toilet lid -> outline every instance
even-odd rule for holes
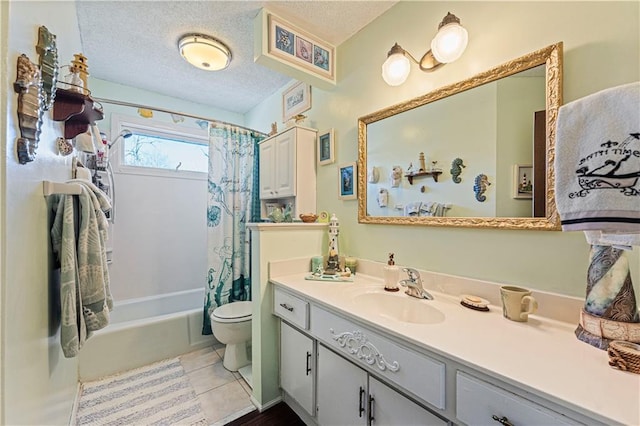
[[[234,302],[226,304],[216,308],[213,312],[213,316],[222,319],[232,319],[244,321],[250,319],[252,314],[251,309],[251,301],[241,301],[239,302]]]

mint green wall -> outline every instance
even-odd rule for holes
[[[473,190],[473,178],[479,174],[486,174],[493,184],[496,174],[496,83],[490,83],[442,100],[436,104],[429,104],[368,125],[367,155],[368,163],[380,167],[380,182],[368,184],[368,194],[377,194],[380,188],[387,188],[389,195],[389,205],[385,208],[378,207],[376,196],[367,197],[367,210],[370,216],[404,216],[404,211],[395,208],[396,204],[405,205],[418,201],[443,203],[452,205],[446,215],[470,217],[494,217],[496,210],[495,186],[489,186],[485,203],[476,201]],[[437,166],[445,171],[437,183],[430,177],[415,178],[412,185],[403,177],[398,188],[392,188],[389,176],[393,167],[398,164],[405,174],[410,162],[416,172],[419,167],[419,152],[425,152],[425,167],[431,167],[431,161],[438,161]],[[459,157],[465,160],[464,184],[455,184],[449,177],[450,160]],[[456,118],[463,117],[463,126]],[[420,192],[423,185],[426,192]]]
[[[279,333],[278,320],[273,314],[273,286],[269,284],[269,262],[294,258],[310,257],[320,253],[327,230],[323,227],[288,228],[275,225],[251,225],[252,246],[251,250],[252,262],[251,272],[253,309],[252,316],[252,363],[253,391],[252,396],[260,409],[270,406],[280,398],[281,394],[279,387]],[[287,244],[282,243],[286,240]]]
[[[338,164],[357,160],[357,118],[470,76],[559,41],[564,42],[564,102],[572,101],[600,90],[640,79],[640,4],[635,2],[400,2],[338,48],[338,86],[330,92],[314,89],[308,125],[321,129],[334,128],[336,140],[336,164],[318,167],[318,209],[337,213],[341,223],[341,249],[349,254],[382,262],[389,251],[395,251],[398,263],[435,271],[523,286],[577,296],[584,296],[589,248],[582,233],[373,225],[357,224],[357,202],[339,200],[337,196]],[[415,65],[406,83],[398,87],[388,87],[381,78],[381,66],[390,47],[396,41],[415,56],[425,52],[439,22],[449,11],[457,15],[469,32],[469,44],[466,52],[458,61],[432,73],[422,73]],[[274,121],[280,122],[281,94],[277,93],[245,117],[248,126],[262,128]],[[640,255],[637,248],[630,255],[634,282],[638,288]]]

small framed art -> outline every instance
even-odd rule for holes
[[[282,95],[283,124],[295,116],[311,108],[311,86],[302,82],[298,82],[285,90]]]
[[[335,130],[332,129],[319,133],[317,137],[317,157],[319,165],[325,165],[333,163],[335,160],[335,156],[334,152],[335,148],[334,135],[334,131]]]
[[[323,81],[335,86],[336,82],[336,50],[334,46],[314,35],[301,29],[292,23],[266,10],[266,27],[264,17],[260,18],[262,54],[265,54],[278,61],[283,65],[302,71],[307,75],[319,81]]]
[[[515,164],[514,166],[513,179],[513,198],[518,199],[532,199],[533,189],[533,169],[532,165]]]
[[[341,164],[338,170],[339,174],[339,198],[345,200],[349,200],[356,199],[357,197],[356,181],[355,181],[357,174],[357,166],[355,162],[350,162],[352,163]]]

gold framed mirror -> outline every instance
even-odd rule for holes
[[[467,79],[359,118],[358,123],[358,222],[362,223],[540,230],[559,230],[560,226],[554,195],[554,161],[557,112],[562,102],[562,41],[515,59]]]

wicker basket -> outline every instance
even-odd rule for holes
[[[616,368],[636,374],[640,374],[640,345],[626,341],[617,340],[611,342],[608,347],[609,365]]]
[[[304,214],[300,214],[299,216],[302,221],[306,223],[312,223],[316,221],[318,217],[316,214],[312,213],[302,213]]]

